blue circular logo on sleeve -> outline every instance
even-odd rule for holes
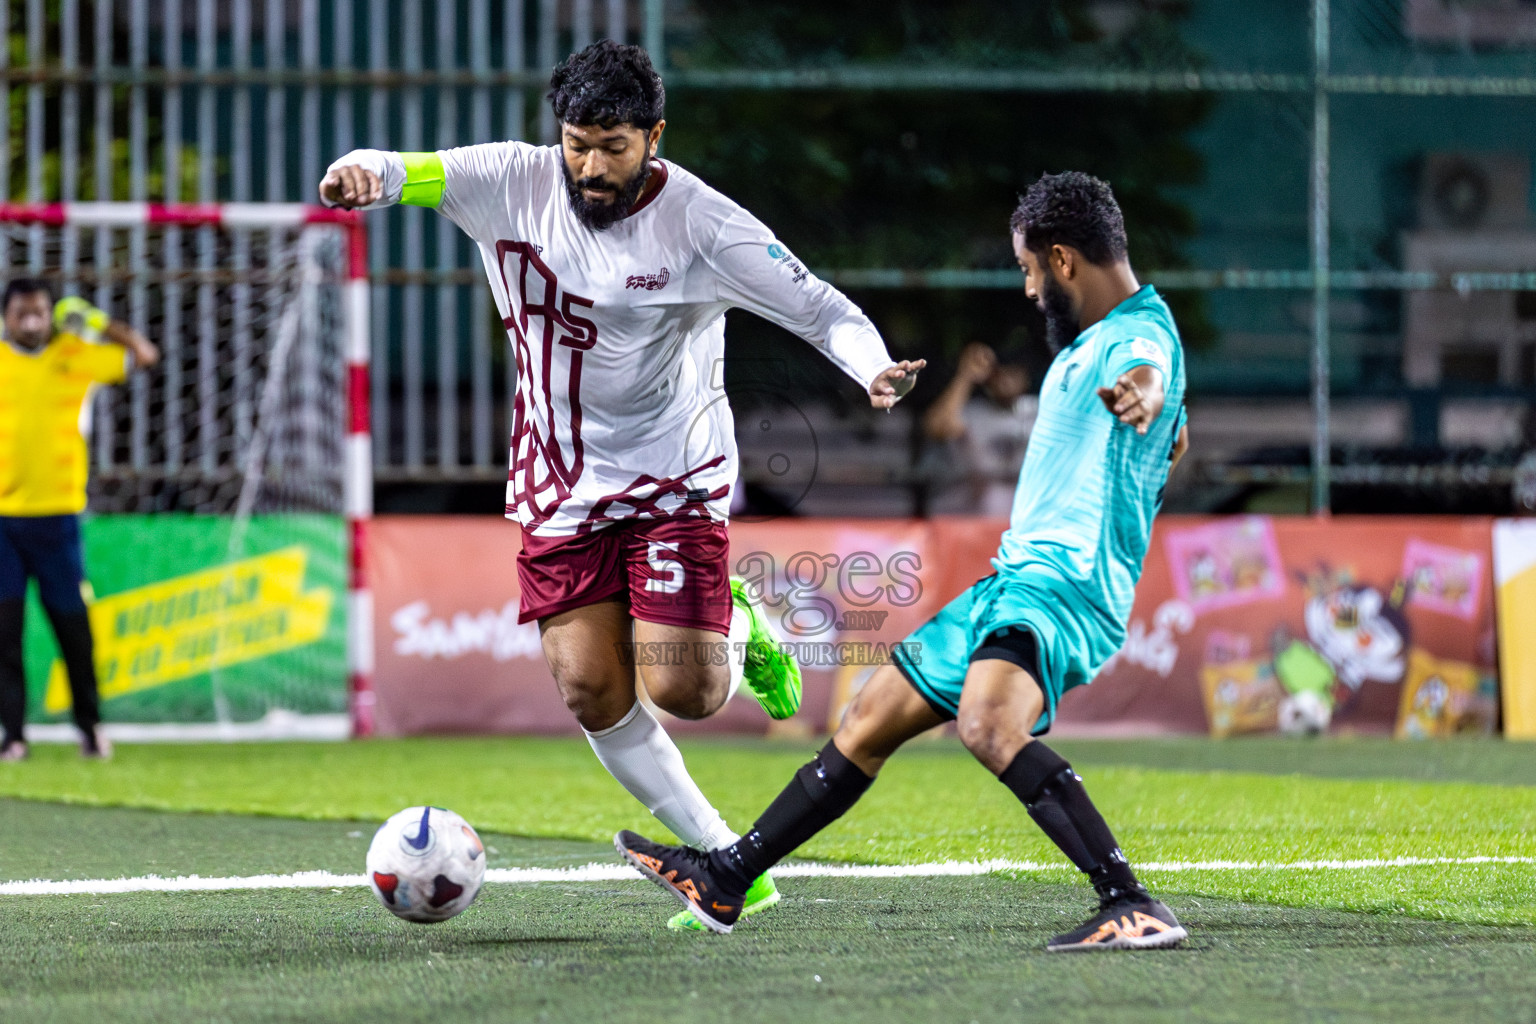
[[[776,260],[784,258],[788,253],[783,247],[776,243],[770,243],[767,250],[770,257]]]

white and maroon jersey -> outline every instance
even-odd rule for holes
[[[724,313],[732,307],[749,310],[806,339],[866,389],[893,362],[871,321],[841,293],[811,274],[759,220],[676,164],[657,159],[650,167],[660,181],[626,218],[602,232],[587,228],[573,215],[559,148],[504,142],[440,151],[444,180],[439,209],[477,242],[497,305],[516,355],[518,373],[506,508],[527,529],[539,535],[570,535],[626,519],[695,514],[725,521],[738,464],[732,417],[723,387]],[[400,153],[359,149],[331,166],[360,165],[381,176],[384,207],[399,201],[407,174]]]

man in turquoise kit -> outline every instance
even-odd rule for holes
[[[1011,220],[1013,246],[1030,296],[1044,312],[1054,360],[1042,384],[1037,417],[993,574],[966,590],[912,635],[861,691],[834,736],[735,845],[709,852],[665,846],[626,831],[615,837],[621,855],[679,897],[714,931],[729,932],[750,882],[852,807],[900,744],[946,720],[957,720],[960,739],[1023,802],[1032,818],[1092,882],[1100,898],[1100,911],[1081,926],[1048,942],[1050,951],[1167,947],[1187,937],[1171,911],[1141,887],[1111,832],[1067,762],[1035,737],[1049,729],[1064,691],[1090,682],[1122,641],[1165,480],[1188,446],[1184,409],[1185,373],[1177,328],[1156,290],[1139,284],[1130,266],[1122,215],[1108,185],[1083,173],[1045,175],[1025,193]]]

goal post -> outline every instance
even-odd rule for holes
[[[162,351],[162,364],[88,400],[93,510],[126,514],[195,513],[175,520],[184,531],[219,515],[228,546],[223,563],[242,566],[209,584],[194,571],[164,593],[146,583],[142,607],[118,610],[123,623],[141,614],[147,625],[97,657],[107,722],[113,722],[112,695],[144,692],[195,676],[209,680],[214,721],[194,723],[180,735],[263,736],[298,718],[277,701],[261,724],[249,719],[261,706],[239,688],[257,660],[289,641],[272,638],[301,618],[338,613],[329,598],[294,595],[281,534],[270,532],[274,521],[303,533],[305,517],[343,523],[340,576],[344,576],[345,734],[364,737],[373,733],[373,643],[367,531],[372,512],[370,295],[366,230],[360,213],[300,203],[167,204],[138,201],[0,205],[0,275],[42,277],[60,296],[77,294],[146,334]],[[228,614],[177,634],[167,621],[189,622],[220,601]],[[282,549],[247,559],[244,547],[260,534]],[[43,689],[29,648],[29,692]],[[299,602],[276,605],[270,590]]]

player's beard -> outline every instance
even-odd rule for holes
[[[1046,344],[1053,355],[1070,346],[1079,333],[1079,313],[1073,309],[1071,299],[1059,285],[1052,270],[1046,267],[1039,292],[1040,306],[1046,320]]]
[[[610,203],[588,200],[581,191],[586,188],[613,188],[608,179],[590,177],[579,179],[573,178],[568,164],[562,163],[568,197],[574,214],[585,227],[595,231],[605,230],[628,216],[644,188],[648,176],[649,160],[646,160],[631,179],[618,189]]]
[[[39,351],[52,340],[52,332],[9,332],[10,341],[29,351]]]

